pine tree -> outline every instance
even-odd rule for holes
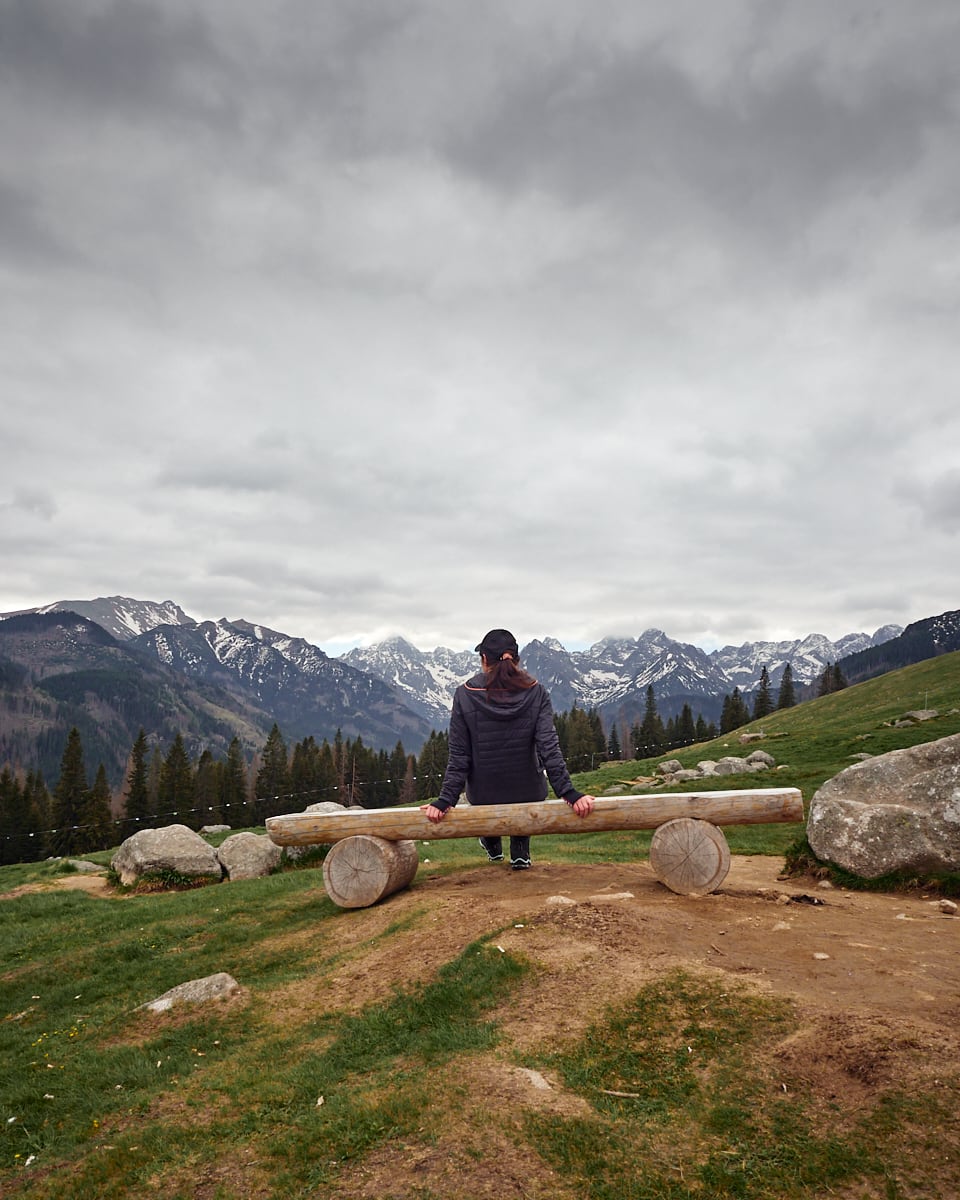
[[[647,687],[644,715],[640,726],[639,751],[637,757],[655,757],[663,751],[666,741],[665,730],[657,709],[653,685]]]
[[[295,744],[290,762],[289,782],[290,790],[302,810],[308,803],[315,803],[322,798],[316,794],[320,751],[313,736],[309,736],[301,742]]]
[[[449,733],[432,730],[420,753],[417,763],[417,791],[419,800],[427,800],[438,796],[443,776],[446,770],[449,754]]]
[[[61,761],[60,776],[54,795],[53,819],[55,827],[52,835],[53,847],[56,854],[63,856],[78,852],[83,834],[79,827],[87,796],[88,788],[81,738],[77,728],[73,727],[70,731]]]
[[[182,736],[178,731],[161,768],[159,786],[159,807],[158,816],[163,823],[177,822],[195,827],[199,825],[194,814],[195,781],[194,774],[184,744]]]
[[[720,729],[721,735],[729,732],[747,723],[751,719],[739,688],[735,687],[732,694],[724,696],[721,716]]]
[[[234,737],[231,741],[221,775],[220,808],[225,822],[235,828],[249,823],[250,816],[248,812],[246,764],[239,738]]]
[[[112,833],[111,792],[104,765],[100,762],[93,786],[88,792],[81,816],[80,837],[77,844],[77,851],[84,853],[105,849],[110,846]]]
[[[30,827],[29,799],[8,765],[5,765],[0,775],[0,864],[9,864],[25,861],[29,849]]]
[[[756,720],[767,717],[773,710],[773,703],[771,693],[769,675],[765,664],[761,671],[758,690],[754,699],[753,719]]]
[[[848,686],[838,663],[828,662],[818,679],[817,696],[819,697],[831,694]]]
[[[635,721],[630,725],[629,732],[628,748],[632,758],[637,759],[641,757],[640,746],[641,736],[639,723]]]
[[[217,762],[209,749],[205,748],[200,757],[196,769],[194,804],[198,825],[222,823],[222,810],[220,804],[222,764]]]
[[[278,727],[275,722],[263,747],[261,764],[256,776],[255,784],[257,797],[254,816],[257,824],[262,824],[266,817],[279,814],[285,811],[289,804],[286,798],[290,790],[290,778],[288,758],[286,745]]]
[[[148,812],[151,818],[156,817],[160,812],[160,782],[163,766],[163,757],[159,744],[154,744],[150,756],[147,774]]]
[[[777,699],[777,709],[781,710],[794,707],[797,703],[791,663],[787,663],[784,668]]]
[[[618,761],[622,758],[620,743],[615,723],[611,729],[608,741],[608,756],[610,760]]]
[[[387,796],[390,804],[406,803],[403,799],[404,782],[407,774],[408,758],[401,741],[398,741],[390,757],[388,765],[388,777],[390,782],[387,792]]]
[[[148,747],[145,731],[141,728],[131,750],[127,779],[127,786],[124,798],[124,815],[132,827],[125,831],[129,836],[139,827],[149,821],[150,815],[147,764],[147,753]]]
[[[52,823],[52,801],[41,772],[28,771],[24,787],[24,797],[29,806],[29,839],[25,861],[35,861],[48,856],[52,850],[50,830]]]
[[[677,725],[677,745],[683,746],[693,744],[696,740],[696,729],[690,704],[684,704]]]

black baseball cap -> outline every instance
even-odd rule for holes
[[[513,634],[505,629],[494,629],[489,631],[475,648],[476,652],[482,653],[489,660],[498,662],[505,652],[510,652],[515,659],[519,657],[519,650],[517,642]]]

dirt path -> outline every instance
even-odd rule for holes
[[[489,864],[449,875],[433,877],[423,861],[413,886],[368,909],[343,911],[321,928],[292,933],[289,944],[318,968],[270,993],[265,1010],[290,1037],[297,1022],[312,1020],[319,1009],[355,1011],[389,997],[393,988],[431,979],[438,968],[480,937],[526,957],[538,967],[497,1018],[504,1037],[495,1053],[455,1064],[456,1079],[436,1082],[482,1100],[498,1117],[498,1124],[478,1128],[472,1104],[449,1114],[438,1141],[391,1142],[343,1170],[330,1199],[421,1196],[574,1200],[564,1182],[540,1163],[531,1175],[529,1153],[515,1133],[523,1111],[535,1108],[561,1116],[584,1115],[587,1103],[552,1080],[514,1066],[517,1052],[577,1037],[610,1006],[629,1000],[649,981],[677,968],[729,977],[795,1002],[800,1027],[777,1051],[777,1072],[803,1084],[845,1119],[870,1109],[886,1086],[935,1090],[960,1060],[960,917],[941,912],[936,895],[871,894],[821,887],[812,879],[779,879],[782,859],[736,856],[719,891],[703,898],[679,897],[657,882],[648,864],[555,865],[537,862],[529,873]],[[939,1195],[960,1194],[960,1128],[939,1131],[939,1161],[928,1166]],[[234,1182],[235,1164],[225,1161],[198,1185],[194,1194],[206,1200]],[[67,875],[51,886],[86,889],[93,896],[111,896],[103,876]],[[255,1184],[245,1175],[243,1191],[254,1198],[272,1195],[267,1176]],[[859,1186],[843,1200],[882,1195]]]

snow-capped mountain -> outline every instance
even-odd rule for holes
[[[420,715],[434,728],[443,728],[448,722],[452,696],[457,686],[477,671],[478,656],[471,652],[455,652],[440,646],[430,653],[422,652],[403,639],[396,637],[365,648],[355,648],[340,657],[340,661],[382,680],[403,697],[408,706]]]
[[[827,664],[897,636],[901,628],[888,624],[872,635],[852,632],[835,642],[819,634],[791,641],[744,643],[708,653],[695,645],[678,642],[659,629],[648,629],[638,638],[603,639],[584,651],[569,651],[556,639],[535,640],[520,649],[523,666],[549,689],[556,711],[564,711],[575,705],[611,713],[621,710],[631,718],[643,710],[647,687],[653,685],[661,717],[677,714],[686,702],[710,720],[718,716],[723,696],[737,686],[745,694],[755,689],[765,665],[773,688],[779,685],[785,665],[790,662],[797,686],[814,682]],[[383,679],[408,698],[408,703],[439,728],[447,723],[454,688],[478,669],[478,655],[441,648],[431,652],[420,651],[402,639],[395,639],[346,653],[344,660]]]
[[[247,621],[230,622],[225,620],[184,625],[160,625],[132,639],[131,645],[189,676],[206,680],[253,698],[260,707],[272,713],[286,738],[333,737],[337,729],[350,738],[359,736],[375,748],[392,748],[399,739],[418,747],[429,734],[430,723],[404,703],[405,699],[374,674],[363,672],[338,659],[331,659],[313,644]]]
[[[387,748],[400,739],[417,746],[432,728],[446,728],[455,687],[478,669],[478,657],[473,651],[456,651],[441,647],[425,652],[398,637],[332,659],[306,640],[243,620],[198,623],[171,601],[157,603],[116,596],[87,601],[59,602],[31,612],[74,611],[96,622],[117,639],[189,676],[219,685],[274,714],[286,737],[331,736],[337,727],[347,736],[362,736],[369,744]],[[755,689],[765,666],[772,686],[778,687],[786,664],[790,662],[796,686],[814,683],[828,663],[869,657],[888,644],[892,651],[901,627],[887,624],[873,634],[851,633],[835,642],[817,633],[796,640],[749,642],[712,651],[674,640],[660,629],[648,629],[636,638],[605,638],[583,651],[569,651],[554,637],[532,641],[520,650],[524,666],[549,689],[557,712],[576,705],[632,719],[642,714],[648,686],[653,686],[662,718],[678,714],[685,703],[709,720],[718,718],[723,696],[737,687],[746,695]],[[956,612],[917,623],[932,654],[955,635]]]
[[[195,623],[178,605],[169,600],[159,603],[114,596],[85,601],[60,601],[29,611],[41,613],[60,612],[73,612],[95,622],[119,641],[126,641],[159,625],[189,625]]]

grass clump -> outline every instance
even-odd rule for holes
[[[895,1163],[884,1160],[884,1139],[901,1126],[897,1115],[883,1132],[864,1120],[843,1131],[815,1097],[779,1083],[774,1049],[796,1026],[791,1004],[678,971],[644,988],[630,1005],[607,1016],[574,1045],[539,1056],[536,1065],[556,1070],[567,1087],[585,1097],[597,1116],[564,1121],[537,1115],[527,1116],[525,1133],[537,1151],[591,1200],[619,1200],[624,1197],[664,1200],[740,1198],[744,1200],[784,1200],[821,1194],[854,1181],[889,1179]]]

